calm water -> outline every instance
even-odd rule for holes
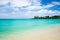
[[[0,23],[0,36],[4,34],[8,34],[15,31],[21,31],[30,30],[34,28],[44,28],[48,26],[51,27],[51,25],[53,25],[60,24],[60,19],[23,19],[17,20],[19,19],[14,20],[10,19],[11,20],[7,19],[2,20],[1,18]]]

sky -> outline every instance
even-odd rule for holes
[[[60,15],[60,0],[0,0],[0,19],[2,19],[9,18],[7,19],[12,18],[33,18],[35,16],[49,16]]]

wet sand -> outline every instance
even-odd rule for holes
[[[34,29],[23,32],[15,32],[5,37],[0,39],[1,40],[60,40],[60,25],[54,25],[56,26],[52,28],[48,28],[40,29],[34,28]]]

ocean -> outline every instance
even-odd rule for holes
[[[7,38],[7,36],[11,35],[11,34],[14,34],[14,33],[19,33],[20,36],[20,33],[23,34],[23,32],[26,32],[30,30],[33,30],[34,29],[35,31],[38,29],[40,30],[40,29],[44,29],[44,28],[54,28],[54,27],[59,27],[54,25],[60,25],[60,19],[0,19],[0,40],[24,40],[23,38],[22,39],[21,38],[20,39],[18,38],[18,39],[12,39],[9,37],[10,39]],[[33,38],[31,39],[30,40],[33,40]],[[29,39],[27,39],[25,38],[27,40],[29,40]],[[60,27],[60,26],[59,26]],[[36,29],[36,30],[35,30]],[[5,37],[6,37],[6,38]]]

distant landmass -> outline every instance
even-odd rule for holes
[[[52,17],[48,16],[41,17],[39,16],[34,16],[34,19],[60,19],[60,16],[50,16]]]

